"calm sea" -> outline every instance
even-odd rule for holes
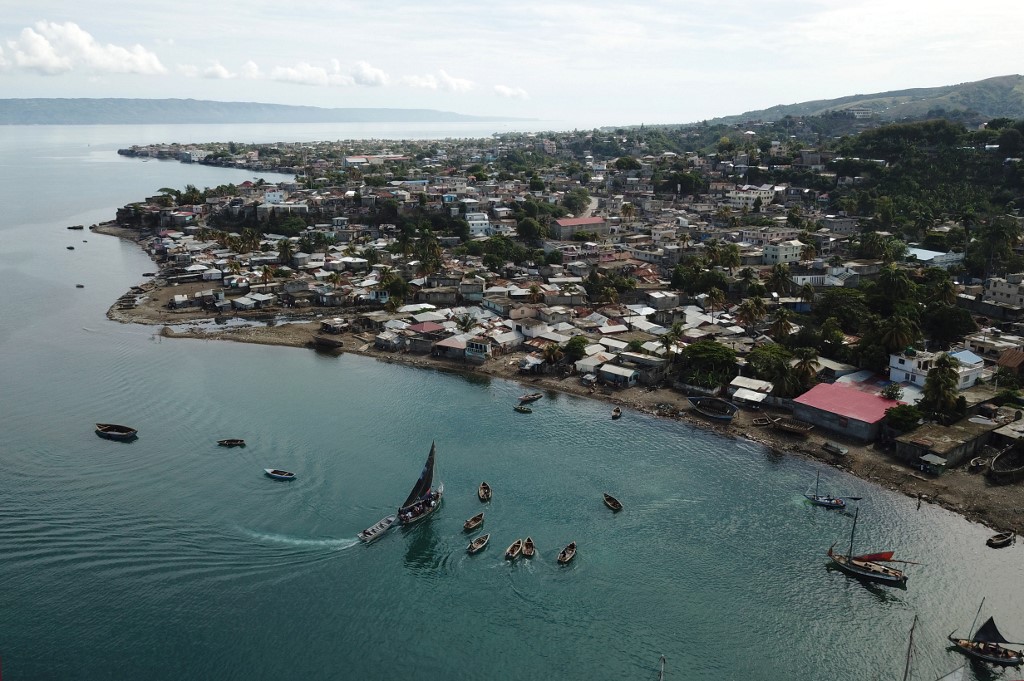
[[[981,600],[1010,637],[1024,637],[1024,548],[986,550],[986,528],[837,472],[824,470],[821,484],[836,493],[863,496],[857,542],[864,550],[894,549],[913,564],[906,592],[866,586],[826,569],[826,549],[849,540],[851,516],[806,506],[801,495],[814,481],[815,465],[797,458],[775,456],[752,442],[732,440],[628,411],[614,423],[605,404],[550,393],[526,416],[511,411],[522,385],[398,367],[354,356],[326,357],[304,350],[161,338],[150,328],[108,322],[105,309],[153,266],[135,245],[65,227],[110,219],[117,207],[166,187],[209,186],[248,179],[249,173],[119,158],[115,149],[135,143],[243,138],[236,130],[213,126],[113,127],[0,127],[3,213],[0,224],[0,448],[0,658],[5,679],[467,679],[490,678],[653,679],[664,653],[667,679],[900,679],[914,614],[918,614],[914,679],[931,679],[962,661],[946,648],[945,634],[968,629]],[[354,536],[405,499],[433,441],[446,502],[430,520],[363,547]],[[413,136],[414,130],[319,131],[285,126],[252,132],[251,141]],[[466,556],[462,521],[483,508],[492,545],[478,556]],[[99,420],[138,427],[141,437],[130,445],[100,440],[91,430]],[[505,546],[526,534],[534,537],[540,555],[511,565],[501,558]],[[576,562],[560,569],[554,555],[570,540],[580,544]],[[262,476],[265,466],[293,470],[298,480],[282,484]],[[613,516],[600,502],[603,490],[620,497],[626,510]],[[474,494],[481,479],[493,485],[494,501],[483,507]],[[216,439],[245,437],[245,450],[218,449]],[[452,128],[444,136],[487,134]],[[972,668],[968,678],[991,678]]]

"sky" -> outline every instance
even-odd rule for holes
[[[652,0],[642,3],[560,0],[404,2],[221,0],[128,3],[123,0],[35,0],[13,3],[0,14],[0,98],[77,97],[183,98],[334,107],[428,108],[474,115],[531,118],[565,123],[568,127],[691,122],[782,104],[915,87],[932,87],[1024,72],[1024,0],[757,0]]]

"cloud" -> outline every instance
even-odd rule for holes
[[[411,87],[435,90],[444,90],[456,92],[465,92],[475,88],[475,83],[468,79],[453,77],[443,70],[439,70],[439,75],[429,74],[404,76],[401,80],[402,83]]]
[[[401,80],[401,82],[411,87],[429,89],[434,90],[438,90],[438,81],[436,77],[430,74],[421,76],[417,75],[404,76]]]
[[[358,61],[352,73],[354,81],[358,84],[368,86],[380,86],[387,85],[390,80],[388,74],[381,69],[373,67],[368,63],[364,61]]]
[[[32,27],[24,28],[17,39],[8,41],[7,46],[12,51],[11,63],[14,67],[47,75],[57,75],[81,69],[101,73],[131,73],[148,75],[163,74],[167,71],[155,54],[139,45],[124,47],[110,44],[102,45],[91,35],[72,22],[58,23],[39,21]]]
[[[268,78],[275,81],[314,86],[349,86],[356,82],[352,76],[340,72],[340,65],[334,61],[330,69],[311,65],[305,62],[301,62],[294,66],[285,67],[279,66],[272,69],[269,74]]]
[[[242,65],[240,72],[242,78],[255,80],[263,78],[263,75],[258,66],[255,62],[250,60]]]
[[[473,82],[467,79],[453,77],[443,70],[439,70],[441,89],[457,92],[463,92],[471,90],[475,85]]]
[[[224,80],[238,78],[237,74],[231,72],[218,61],[214,61],[210,66],[203,70],[202,74],[204,78],[213,79],[219,79]]]
[[[502,97],[516,99],[529,99],[529,95],[523,88],[517,87],[512,87],[504,85],[494,85],[494,92]]]

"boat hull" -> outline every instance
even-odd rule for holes
[[[1015,534],[1011,533],[1002,533],[993,536],[986,540],[986,545],[992,548],[1004,548],[1014,543],[1015,539]]]
[[[723,399],[706,397],[698,398],[689,397],[688,400],[695,411],[708,418],[724,422],[731,422],[734,416],[739,410],[737,406]]]
[[[114,424],[96,424],[95,432],[99,437],[110,440],[126,442],[134,440],[138,437],[137,430],[123,426],[118,426]]]
[[[429,507],[422,513],[410,519],[403,519],[400,512],[405,509],[400,509],[398,522],[404,525],[412,525],[420,522],[431,516],[434,513],[441,507],[444,497],[443,485],[436,490],[438,495],[434,505]]]
[[[290,481],[297,479],[294,473],[282,471],[275,469],[264,469],[267,476],[273,479],[278,480]]]
[[[804,494],[805,497],[811,504],[833,509],[840,509],[845,508],[846,504],[844,500],[840,498],[835,498],[822,495],[818,495]]]
[[[1024,661],[1024,656],[1018,651],[990,644],[987,651],[977,648],[977,644],[967,639],[959,639],[950,635],[948,638],[958,651],[974,659],[994,665],[1006,667],[1019,667]]]
[[[391,526],[397,519],[396,515],[391,515],[382,519],[372,526],[358,533],[358,538],[365,543],[371,543],[381,537]]]
[[[896,588],[906,588],[907,577],[903,572],[871,561],[862,561],[852,560],[847,556],[833,553],[830,549],[828,553],[832,566],[849,575],[864,581],[876,583]]]

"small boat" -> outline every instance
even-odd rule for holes
[[[603,498],[605,505],[613,511],[617,512],[622,510],[623,506],[620,501],[611,495],[607,493],[603,493]]]
[[[543,397],[543,393],[532,393],[523,395],[519,397],[520,404],[525,404],[531,402],[541,399]]]
[[[752,419],[752,425],[761,427],[771,425],[773,419],[766,417],[756,417]]]
[[[516,412],[529,414],[532,413],[532,409],[528,407],[522,405],[518,405],[513,408]]]
[[[137,430],[130,427],[116,424],[98,423],[95,426],[95,431],[97,435],[106,439],[121,441],[130,441],[137,438]]]
[[[478,488],[478,497],[481,502],[487,502],[491,500],[492,496],[492,492],[491,488],[488,483],[485,481],[481,482]]]
[[[236,439],[223,439],[217,441],[218,446],[231,448],[232,447],[245,447],[246,445],[244,439]]]
[[[855,514],[851,534],[848,555],[834,553],[835,544],[827,550],[827,554],[833,566],[850,575],[863,580],[905,589],[907,578],[903,571],[880,563],[885,562],[895,562],[893,558],[894,552],[890,551],[860,555],[853,555],[853,542],[859,510]]]
[[[819,494],[818,490],[820,478],[820,472],[817,472],[814,494],[804,493],[805,498],[813,504],[827,508],[836,509],[841,509],[846,507],[846,503],[845,499],[828,495]],[[852,500],[860,500],[860,497],[848,497]]]
[[[433,442],[426,462],[416,483],[405,501],[397,512],[399,522],[406,524],[416,523],[426,518],[439,508],[443,499],[444,487],[443,483],[438,485],[436,489],[432,487],[433,483],[436,451],[435,443]]]
[[[1024,655],[1021,651],[1006,647],[1004,644],[1012,644],[999,631],[991,616],[981,625],[970,639],[962,639],[954,637],[954,632],[947,637],[958,651],[972,658],[994,665],[1006,667],[1019,667],[1024,661]],[[984,602],[984,598],[978,610],[979,615]]]
[[[483,524],[484,518],[484,513],[480,512],[466,521],[465,520],[464,527],[464,531],[472,531],[476,529]]]
[[[469,554],[473,554],[477,553],[485,548],[489,540],[489,534],[484,534],[472,540],[467,547],[467,551]]]
[[[358,538],[365,543],[370,543],[381,537],[391,526],[397,519],[397,515],[390,515],[383,518],[373,525],[358,533]]]
[[[619,407],[615,407],[612,412],[611,418],[614,420],[620,419],[622,415],[622,411]]]
[[[515,560],[521,554],[523,545],[523,539],[516,539],[508,548],[505,553],[505,560]]]
[[[826,452],[838,456],[846,456],[849,452],[848,448],[842,446],[837,443],[831,441],[827,441],[822,444],[822,449]]]
[[[726,400],[715,397],[699,396],[695,397],[689,396],[687,398],[695,411],[709,418],[728,422],[732,420],[735,415],[739,410],[738,406]]]
[[[279,469],[264,469],[267,476],[279,480],[294,480],[297,476],[293,473]]]
[[[74,246],[67,246],[66,249],[69,250],[74,250]]]
[[[575,542],[572,542],[559,552],[557,559],[557,563],[564,565],[572,561],[575,556],[577,547]]]
[[[777,417],[772,420],[771,426],[776,430],[796,435],[805,436],[813,429],[813,425],[794,419],[782,417]]]
[[[1007,532],[1003,532],[993,535],[986,540],[986,545],[992,548],[1002,548],[1010,545],[1015,542],[1015,531],[1009,531]]]
[[[535,545],[531,537],[527,537],[523,543],[522,548],[522,556],[525,558],[533,558],[535,554],[536,550]]]
[[[76,288],[80,288],[80,289],[84,288],[84,284],[76,284]]]
[[[67,228],[65,229],[72,230],[81,230],[85,229],[83,225],[70,225],[72,226],[67,226]]]

